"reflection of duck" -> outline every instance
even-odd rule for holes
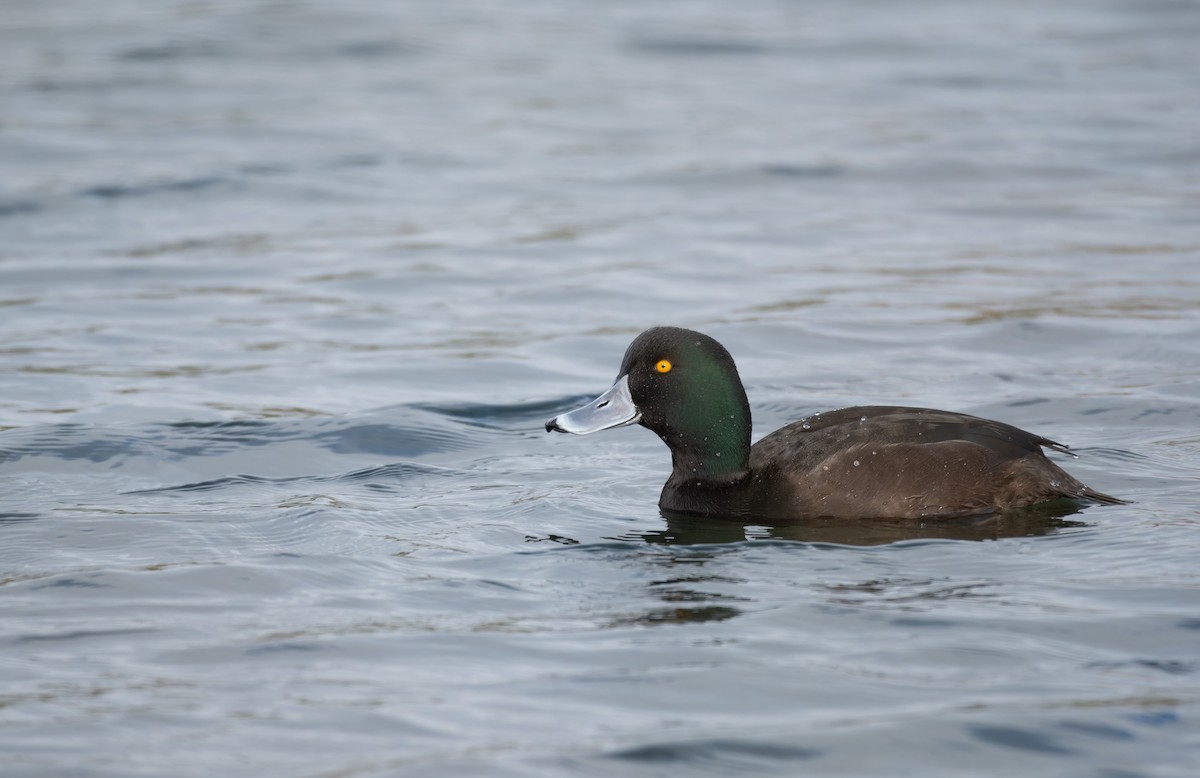
[[[804,517],[860,518],[864,517],[919,518],[979,515],[1062,499],[1118,504],[1124,501],[1090,489],[1045,457],[1042,446],[1065,452],[1066,446],[1006,424],[954,412],[915,408],[864,406],[819,414],[786,426],[750,446],[750,412],[745,392],[731,355],[715,339],[687,329],[660,327],[642,332],[627,349],[614,386],[590,404],[546,422],[546,430],[582,434],[638,422],[657,433],[672,451],[673,469],[658,502],[664,511],[753,520],[783,520]]]
[[[1087,526],[1083,523],[1063,518],[1078,512],[1078,507],[1073,501],[1059,500],[1033,506],[989,514],[924,520],[918,522],[908,519],[861,518],[851,522],[829,517],[817,517],[777,522],[766,526],[695,515],[661,511],[667,523],[666,528],[623,536],[625,540],[640,539],[652,544],[677,545],[717,544],[739,542],[748,538],[786,540],[861,546],[882,545],[905,540],[938,539],[977,541],[1048,535],[1062,529]]]

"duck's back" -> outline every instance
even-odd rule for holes
[[[1063,497],[1121,502],[1086,487],[1045,457],[1042,446],[1065,452],[1063,445],[1006,424],[960,413],[917,408],[866,406],[821,413],[791,424],[763,438],[751,448],[749,464],[755,484],[754,512],[766,517],[811,516],[912,518],[974,514],[1023,506]]]

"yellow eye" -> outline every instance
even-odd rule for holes
[[[662,359],[656,364],[655,369],[660,373],[665,373],[669,372],[672,368],[672,363],[666,359]]]

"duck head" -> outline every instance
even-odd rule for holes
[[[628,346],[613,386],[587,405],[549,420],[545,426],[547,431],[582,434],[639,423],[657,433],[671,449],[676,472],[698,476],[722,476],[746,470],[751,426],[748,402],[733,359],[722,345],[708,336],[683,328],[657,327],[643,332]]]

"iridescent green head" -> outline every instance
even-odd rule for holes
[[[656,327],[643,332],[628,347],[613,387],[587,406],[555,418],[546,424],[547,430],[582,434],[638,422],[657,433],[671,449],[676,472],[705,477],[719,477],[742,472],[746,468],[750,444],[751,423],[748,402],[732,357],[719,342],[698,332],[674,327]]]

